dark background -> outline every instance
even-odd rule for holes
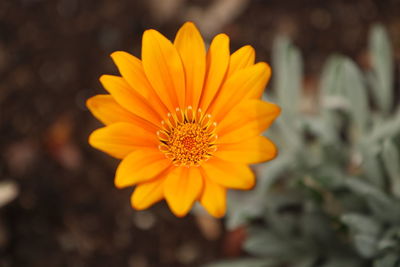
[[[222,222],[205,216],[188,216],[182,219],[175,218],[163,203],[143,212],[132,211],[129,204],[130,189],[118,190],[113,187],[113,175],[118,162],[88,146],[87,139],[89,132],[101,126],[89,113],[84,104],[87,97],[104,92],[97,79],[103,73],[116,74],[116,70],[108,55],[115,50],[126,50],[140,57],[141,35],[145,29],[155,28],[171,39],[184,21],[192,20],[197,23],[207,42],[215,33],[224,32],[230,35],[232,51],[245,44],[251,44],[256,48],[258,61],[270,59],[272,41],[279,32],[290,35],[305,57],[305,88],[315,92],[323,63],[331,53],[338,52],[350,56],[363,67],[368,65],[366,53],[369,29],[372,23],[382,22],[388,30],[395,49],[396,63],[400,58],[400,0],[333,0],[315,1],[295,0],[291,1],[273,0],[258,1],[236,0],[209,1],[157,0],[148,1],[118,0],[0,0],[0,182],[7,182],[9,191],[0,188],[0,196],[12,195],[9,203],[0,208],[0,266],[124,266],[139,267],[162,266],[196,266],[221,258],[238,256],[240,243],[243,238],[243,230],[228,232],[222,228]]]

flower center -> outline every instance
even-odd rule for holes
[[[190,106],[183,110],[177,107],[175,114],[167,113],[167,120],[161,122],[163,127],[157,132],[160,142],[159,149],[172,161],[175,166],[199,166],[201,162],[208,160],[217,149],[216,143],[217,137],[215,131],[217,123],[212,120],[212,116],[209,114],[204,114],[201,109],[195,110]]]

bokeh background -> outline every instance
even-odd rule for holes
[[[118,190],[113,187],[113,175],[118,162],[88,146],[87,141],[89,133],[101,125],[88,112],[84,102],[89,96],[104,92],[97,78],[103,73],[118,74],[109,56],[112,51],[123,50],[140,56],[141,36],[145,29],[155,28],[171,39],[184,21],[191,20],[197,24],[207,42],[217,33],[226,32],[231,38],[231,51],[247,44],[254,46],[257,52],[257,61],[270,61],[272,43],[276,35],[282,33],[289,35],[303,53],[305,72],[304,88],[312,93],[317,91],[317,84],[323,63],[331,53],[339,52],[353,58],[361,67],[369,64],[366,54],[367,35],[372,23],[381,22],[387,29],[393,44],[396,67],[400,60],[400,0],[295,0],[291,1],[273,0],[147,0],[0,0],[0,266],[122,266],[139,267],[162,266],[196,266],[223,258],[236,257],[242,254],[240,247],[244,234],[243,230],[226,231],[222,221],[199,215],[178,219],[171,214],[163,202],[147,211],[137,212],[131,209],[129,203],[130,189]]]

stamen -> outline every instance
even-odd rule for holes
[[[217,136],[215,132],[218,123],[212,121],[212,117],[211,114],[202,114],[200,107],[197,111],[193,110],[192,106],[189,106],[185,109],[176,108],[176,114],[167,113],[167,122],[161,122],[162,128],[156,133],[160,141],[159,150],[163,152],[168,159],[170,159],[175,166],[184,166],[188,167],[193,166],[200,166],[202,162],[208,160],[216,150],[216,144]]]

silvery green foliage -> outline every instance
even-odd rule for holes
[[[209,266],[218,267],[232,266],[299,267],[400,267],[400,108],[396,107],[393,84],[393,58],[388,36],[383,26],[377,25],[372,28],[369,43],[369,50],[372,64],[369,70],[363,71],[349,58],[337,54],[329,58],[322,72],[316,111],[307,113],[301,110],[302,64],[299,50],[285,37],[278,37],[273,45],[274,95],[266,98],[281,105],[283,114],[266,134],[278,144],[280,155],[274,161],[254,167],[259,178],[256,190],[242,193],[235,192],[229,196],[230,203],[226,221],[229,229],[245,224],[249,235],[243,246],[249,257],[235,261],[215,263]]]

